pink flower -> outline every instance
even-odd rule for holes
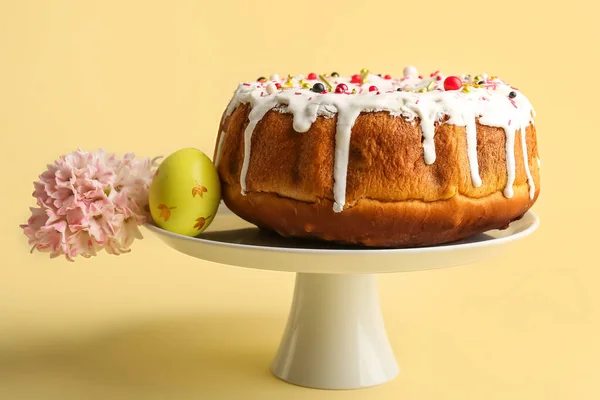
[[[52,258],[63,255],[71,262],[77,256],[88,258],[105,249],[108,253],[116,255],[129,252],[129,248],[135,239],[143,239],[138,227],[146,221],[147,213],[145,209],[148,203],[148,191],[158,159],[144,159],[136,160],[133,153],[127,153],[120,159],[114,154],[100,150],[96,152],[87,152],[79,150],[62,156],[52,164],[47,166],[47,170],[39,176],[40,180],[34,183],[33,195],[36,199],[38,207],[31,209],[32,214],[27,223],[21,226],[33,250],[48,252]]]

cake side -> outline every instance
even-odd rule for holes
[[[252,145],[254,149],[248,169],[246,194],[242,196],[239,178],[243,162],[243,131],[247,122],[248,106],[241,106],[224,122],[225,140],[218,169],[223,185],[223,198],[228,207],[239,216],[258,226],[276,231],[283,236],[312,237],[333,241],[382,247],[430,245],[458,240],[489,229],[502,228],[521,216],[533,205],[539,194],[539,171],[534,126],[525,129],[529,166],[536,188],[533,200],[529,195],[529,187],[523,161],[517,162],[513,197],[507,198],[503,193],[507,178],[505,156],[506,137],[501,129],[478,125],[478,154],[483,185],[476,188],[472,184],[464,143],[465,135],[464,128],[441,123],[436,129],[436,145],[439,155],[434,165],[425,165],[421,150],[419,125],[382,112],[359,115],[353,131],[348,167],[346,207],[340,214],[333,210],[333,173],[335,118],[319,117],[307,133],[294,132],[290,115],[272,111],[255,128]],[[515,144],[515,160],[524,160],[519,132]]]
[[[414,200],[428,202],[448,199],[458,194],[471,198],[482,198],[504,190],[507,182],[506,138],[503,129],[477,124],[477,151],[481,186],[475,187],[472,183],[465,140],[465,128],[445,123],[436,126],[435,141],[438,156],[434,164],[426,165],[423,158],[419,121],[409,122],[384,112],[362,113],[356,120],[351,136],[346,189],[346,209],[361,199],[372,199],[384,202]],[[307,132],[300,133],[293,131],[291,115],[270,111],[255,128],[252,138],[252,151],[247,177],[247,192],[271,192],[280,196],[313,203],[323,199],[333,199],[336,118],[318,117]],[[239,183],[243,161],[244,139],[243,132],[247,123],[248,106],[242,104],[224,123],[225,137],[218,169],[222,180],[230,184]],[[527,164],[535,185],[539,189],[539,171],[535,127],[530,124],[526,129]],[[513,186],[528,186],[521,135],[518,130],[515,142],[515,176]]]
[[[265,79],[240,84],[222,117],[215,149],[215,161],[223,186],[223,199],[232,211],[258,226],[276,231],[285,236],[303,236],[371,246],[419,246],[449,242],[493,228],[502,228],[521,216],[533,205],[539,194],[539,159],[533,109],[527,98],[515,88],[495,77],[479,76],[445,77],[437,71],[425,79],[407,67],[404,78],[375,76],[364,71],[347,79],[336,74]]]
[[[328,199],[322,199],[314,203],[305,202],[279,196],[273,193],[251,192],[241,196],[239,183],[223,184],[223,198],[228,207],[242,218],[262,228],[272,230],[283,236],[295,237],[316,238],[342,243],[364,245],[372,247],[413,247],[433,245],[455,241],[492,229],[502,229],[507,227],[509,223],[520,218],[531,206],[527,187],[522,185],[515,187],[515,195],[508,200],[500,191],[479,200],[457,195],[447,200],[427,202],[413,200],[394,202],[382,202],[377,200],[363,199],[359,201],[351,208],[341,213],[334,213],[332,206],[333,202]]]

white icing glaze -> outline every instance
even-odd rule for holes
[[[508,198],[512,198],[514,194],[513,186],[515,178],[516,172],[516,166],[514,150],[514,146],[515,130],[509,126],[503,126],[506,134],[506,156],[507,178],[507,182],[506,186],[504,190],[504,196]]]
[[[521,131],[521,138],[522,148],[524,160],[524,165],[528,182],[529,188],[529,194],[531,199],[533,199],[535,194],[535,185],[530,171],[527,151],[526,136],[526,130],[522,126]]]
[[[429,165],[436,161],[435,139],[435,122],[440,122],[447,116],[446,123],[466,127],[467,151],[472,183],[476,188],[482,184],[478,166],[476,121],[482,124],[504,129],[506,136],[507,183],[503,194],[509,198],[514,195],[513,187],[516,170],[514,145],[516,131],[525,132],[525,128],[533,122],[534,111],[527,98],[517,90],[496,78],[492,79],[483,74],[476,78],[484,80],[484,85],[470,84],[468,92],[460,90],[445,91],[443,87],[444,76],[437,72],[426,78],[419,78],[415,67],[407,67],[404,71],[405,77],[401,79],[386,79],[376,75],[366,74],[364,82],[352,83],[352,79],[347,77],[328,77],[312,80],[299,76],[280,79],[275,82],[267,81],[241,84],[236,91],[225,113],[228,117],[239,104],[249,104],[251,108],[248,124],[244,132],[244,157],[240,180],[242,194],[246,193],[246,178],[250,162],[252,134],[256,126],[269,110],[293,114],[293,129],[300,133],[308,131],[318,116],[331,117],[337,115],[335,143],[334,182],[334,210],[340,213],[345,207],[346,183],[351,132],[356,119],[362,112],[384,111],[410,121],[419,118],[423,139],[423,152],[424,162]],[[531,197],[535,194],[534,182],[529,171],[525,135],[521,134],[525,165]],[[332,89],[325,93],[317,93],[302,87],[302,83],[312,86],[318,82],[329,83]],[[220,160],[224,136],[222,132],[217,148],[216,165]],[[332,92],[338,84],[345,84],[349,89],[344,93]],[[462,75],[463,83],[472,82],[475,76]],[[280,84],[282,88],[273,93],[274,83]],[[511,90],[518,94],[513,99],[508,96]],[[279,78],[275,73],[271,78]],[[372,92],[370,86],[376,86]]]
[[[222,149],[224,141],[226,135],[226,131],[222,130],[220,135],[219,138],[216,151],[214,163],[216,167],[219,165],[222,154]]]
[[[277,105],[275,98],[276,97],[270,96],[267,101],[260,102],[256,100],[256,92],[251,92],[250,98],[256,101],[251,101],[253,107],[248,115],[249,122],[244,132],[244,157],[240,179],[242,194],[246,194],[246,178],[248,170],[251,153],[251,140],[254,129],[267,112]]]

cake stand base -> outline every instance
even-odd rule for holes
[[[398,367],[385,330],[379,303],[376,276],[371,274],[323,274],[297,273],[294,294],[289,319],[277,354],[271,368],[274,375],[287,382],[302,386],[325,389],[353,389],[377,385],[392,380],[398,373]]]
[[[240,219],[226,209],[222,209],[212,225],[197,238],[186,237],[165,231],[152,224],[145,225],[168,245],[178,251],[206,261],[229,265],[267,270],[296,272],[296,282],[291,311],[279,349],[271,368],[274,375],[287,382],[297,385],[323,389],[352,389],[373,386],[392,380],[398,374],[398,368],[385,331],[377,291],[375,273],[415,271],[469,264],[502,254],[513,244],[531,234],[539,225],[539,220],[531,211],[504,230],[493,230],[453,243],[430,247],[399,249],[380,249],[352,248],[331,243],[297,240],[262,231]]]

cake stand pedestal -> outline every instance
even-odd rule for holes
[[[468,264],[501,254],[512,244],[533,232],[539,225],[539,219],[530,211],[504,231],[494,230],[452,244],[421,248],[399,249],[368,249],[311,241],[283,238],[250,225],[222,207],[211,226],[197,238],[187,237],[168,232],[150,224],[145,225],[168,245],[178,251],[208,261],[235,266],[271,270],[295,272],[296,278],[294,294],[290,313],[280,346],[271,368],[274,375],[287,382],[302,386],[324,389],[353,389],[378,385],[394,379],[398,372],[398,367],[386,333],[380,307],[375,273],[415,271]]]

